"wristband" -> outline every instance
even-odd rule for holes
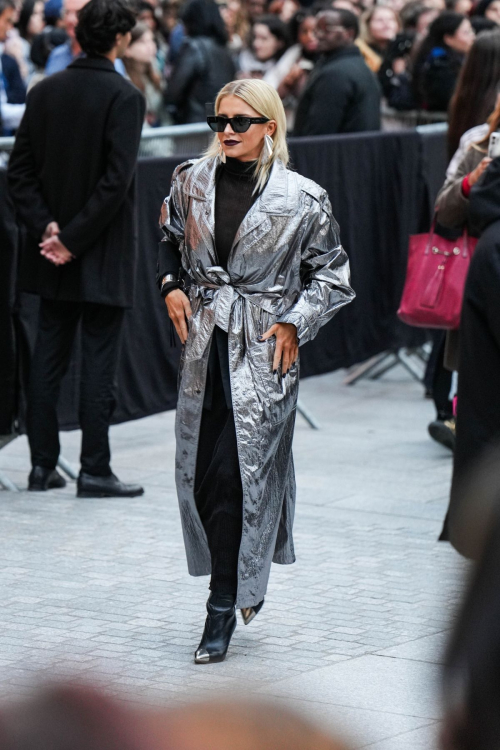
[[[163,296],[164,289],[168,286],[179,283],[178,279],[174,274],[170,274],[170,273],[163,276],[161,282],[160,292]]]
[[[180,285],[177,281],[175,282],[168,282],[162,286],[161,292],[161,296],[165,299],[168,294],[175,289],[181,289]]]

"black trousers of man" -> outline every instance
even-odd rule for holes
[[[123,308],[86,302],[72,302],[41,299],[38,330],[31,370],[28,399],[27,430],[31,453],[32,465],[52,469],[56,467],[60,449],[57,414],[57,405],[62,379],[68,368],[79,322],[81,321],[82,345],[82,359],[80,389],[79,420],[82,432],[81,471],[96,476],[108,476],[111,472],[108,432],[110,419],[115,405],[114,386],[124,312]]]

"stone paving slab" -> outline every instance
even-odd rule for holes
[[[334,706],[342,706],[362,709],[368,705],[372,711],[396,714],[431,720],[440,720],[440,706],[437,691],[440,670],[438,666],[430,663],[367,654],[362,656],[288,678],[264,687],[262,692],[284,698],[288,697],[311,701],[321,695],[321,702]]]
[[[154,704],[185,701],[217,690],[273,696],[349,732],[355,746],[379,750],[431,748],[439,716],[437,693],[442,650],[463,585],[464,563],[448,545],[436,542],[446,507],[451,469],[450,453],[428,440],[425,426],[433,417],[432,403],[423,399],[422,388],[399,369],[379,381],[363,381],[352,387],[342,386],[342,372],[303,380],[300,397],[319,419],[322,429],[313,432],[299,415],[294,442],[298,497],[295,529],[297,564],[273,567],[266,605],[251,626],[238,625],[226,663],[208,666],[195,666],[191,660],[203,627],[207,579],[188,577],[174,485],[174,414],[170,412],[112,428],[113,467],[123,480],[142,481],[147,491],[143,497],[123,500],[77,500],[73,482],[63,490],[44,493],[0,493],[0,526],[4,543],[0,550],[0,698],[22,695],[38,680],[55,673],[65,676],[82,675],[124,697]],[[0,452],[0,468],[24,488],[29,467],[26,440],[20,437]],[[63,454],[74,466],[78,465],[79,433],[62,434]]]

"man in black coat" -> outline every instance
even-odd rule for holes
[[[316,33],[318,40],[318,51],[324,53],[312,73],[298,105],[296,116],[294,136],[306,136],[380,130],[380,114],[381,96],[378,82],[365,63],[358,48],[354,45],[359,29],[356,16],[348,10],[335,9],[322,12],[317,17]]]
[[[24,113],[24,105],[26,97],[26,88],[22,78],[18,64],[14,58],[3,51],[3,45],[7,38],[8,31],[12,28],[17,15],[15,0],[0,0],[0,131],[1,135],[9,135],[13,130],[17,129]]]
[[[114,404],[113,389],[124,310],[133,303],[136,255],[134,209],[134,173],[145,109],[143,95],[114,70],[114,60],[123,54],[130,41],[135,15],[123,0],[91,0],[80,12],[76,36],[87,57],[76,60],[65,70],[40,82],[31,90],[9,165],[9,186],[18,215],[30,234],[21,271],[21,289],[41,295],[41,304],[37,338],[30,380],[27,426],[33,467],[29,480],[29,489],[42,490],[63,484],[55,469],[59,453],[58,427],[56,409],[61,380],[67,370],[79,321],[82,326],[82,363],[79,418],[82,431],[81,471],[78,482],[78,495],[88,497],[142,495],[142,487],[122,484],[111,472],[108,436],[109,423]]]

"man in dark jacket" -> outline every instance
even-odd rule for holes
[[[318,40],[318,51],[324,54],[313,71],[298,105],[294,135],[305,136],[380,130],[380,90],[378,82],[367,66],[354,42],[358,34],[358,22],[355,14],[343,9],[322,11],[318,16],[316,33]]]
[[[13,26],[17,13],[14,0],[0,0],[0,135],[8,135],[18,127],[24,112],[24,105],[26,97],[26,88],[22,78],[18,64],[14,58],[3,51],[3,46],[9,31]]]
[[[33,467],[29,480],[29,490],[43,490],[63,483],[55,468],[59,453],[58,427],[56,409],[61,380],[67,368],[79,321],[82,326],[82,362],[79,417],[82,430],[81,471],[78,482],[78,496],[90,497],[142,495],[142,487],[122,484],[111,472],[108,427],[114,404],[113,389],[124,310],[133,303],[135,266],[134,173],[145,109],[143,95],[114,70],[114,61],[128,47],[136,17],[124,0],[92,0],[80,11],[77,38],[87,57],[76,60],[67,69],[40,82],[31,90],[9,165],[9,186],[19,216],[30,236],[21,268],[21,288],[41,295],[38,334],[31,371],[27,424]]]

